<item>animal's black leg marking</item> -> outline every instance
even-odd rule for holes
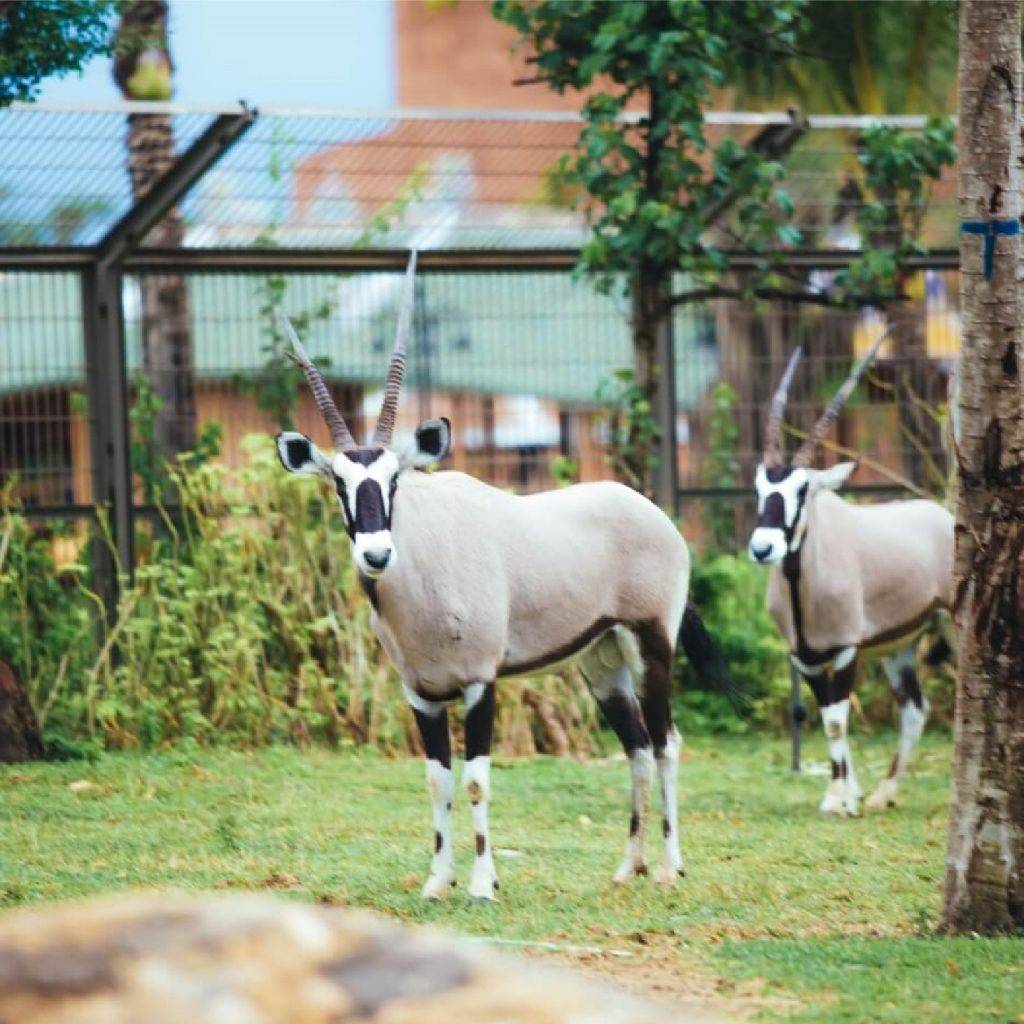
[[[597,700],[602,713],[622,744],[630,759],[631,781],[631,811],[626,856],[615,875],[617,881],[625,881],[636,875],[645,875],[647,871],[644,855],[645,837],[649,811],[650,793],[653,765],[652,745],[640,701],[632,690],[616,689]]]
[[[418,700],[412,707],[424,748],[428,792],[431,799],[435,834],[434,839],[434,853],[429,876],[423,888],[423,896],[432,899],[441,898],[454,882],[452,831],[452,802],[454,783],[451,768],[451,747],[447,713],[443,704],[434,705]]]
[[[603,698],[598,697],[598,704],[607,722],[622,744],[627,754],[631,756],[638,748],[651,748],[651,739],[644,721],[643,714],[639,700],[633,692],[625,692],[616,690]]]
[[[669,693],[672,658],[671,644],[661,627],[653,623],[644,625],[636,630],[644,669],[641,704],[645,724],[656,753],[665,749],[670,722]]]
[[[847,734],[850,704],[849,698],[856,680],[857,656],[855,651],[846,664],[841,664],[844,654],[840,654],[836,659],[841,665],[832,671],[830,678],[819,677],[812,684],[819,702],[832,765],[832,779],[821,805],[821,811],[842,814],[857,814],[860,791],[852,761]]]
[[[423,744],[425,758],[439,762],[444,768],[451,769],[451,752],[450,735],[446,708],[442,705],[435,713],[426,713],[414,707],[413,712]]]
[[[467,762],[479,756],[489,755],[492,742],[495,707],[495,688],[493,684],[487,684],[483,688],[477,700],[467,710],[465,722],[465,755]]]
[[[645,725],[652,741],[662,803],[663,863],[657,874],[658,881],[670,885],[683,873],[678,830],[678,805],[677,782],[681,737],[672,722],[669,702],[672,665],[672,647],[663,630],[656,624],[647,624],[636,631],[644,670],[641,704]]]
[[[465,734],[466,762],[463,781],[471,806],[475,835],[475,858],[469,888],[470,895],[478,899],[492,899],[498,886],[489,835],[488,806],[490,791],[490,756],[495,708],[495,688],[493,683],[482,684],[478,683],[467,687],[465,694],[466,704]]]
[[[580,666],[606,721],[616,734],[629,757],[631,776],[631,803],[630,834],[625,858],[614,875],[616,881],[625,881],[646,871],[643,853],[654,761],[651,740],[644,718],[627,655],[631,664],[633,639],[617,629],[604,633],[580,659]]]
[[[915,668],[910,665],[903,665],[900,671],[900,684],[897,696],[901,708],[910,702],[919,710],[923,710],[923,696]]]

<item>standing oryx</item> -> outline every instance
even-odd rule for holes
[[[695,667],[722,683],[721,665],[696,612],[687,605],[689,562],[687,547],[671,520],[646,498],[616,483],[583,484],[529,496],[514,496],[458,472],[409,472],[440,460],[449,450],[452,429],[446,419],[421,423],[407,453],[392,448],[392,434],[403,373],[416,256],[410,261],[381,413],[370,446],[357,446],[316,369],[293,335],[295,353],[330,430],[335,452],[325,456],[302,434],[287,432],[278,435],[279,457],[287,470],[320,475],[337,492],[361,580],[374,609],[373,628],[400,674],[424,743],[435,830],[435,852],[423,896],[439,899],[454,883],[451,819],[454,786],[446,702],[461,695],[466,703],[464,783],[472,808],[477,853],[468,890],[474,898],[492,899],[497,883],[488,832],[489,761],[497,678],[541,671],[577,655],[598,703],[629,754],[632,778],[632,812],[626,857],[614,876],[621,881],[646,872],[643,850],[651,782],[657,764],[663,805],[664,863],[658,877],[672,882],[682,871],[678,837],[676,779],[680,737],[671,721],[668,698],[674,647],[678,636]]]
[[[781,424],[788,391],[801,350],[794,351],[772,402],[767,428],[764,458],[756,473],[757,524],[749,543],[749,554],[756,563],[772,564],[767,591],[767,607],[790,647],[791,662],[813,690],[820,708],[831,757],[832,779],[821,805],[822,812],[857,814],[860,794],[847,740],[849,705],[860,650],[883,654],[884,668],[902,709],[899,747],[888,774],[867,802],[872,809],[891,805],[929,711],[916,674],[916,640],[935,611],[951,606],[954,526],[953,515],[933,501],[918,500],[866,505],[849,504],[834,493],[857,467],[852,461],[823,470],[809,468],[816,448],[887,334],[883,334],[850,375],[790,463],[785,462]]]

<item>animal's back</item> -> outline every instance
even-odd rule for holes
[[[510,547],[510,640],[507,663],[513,666],[539,663],[556,654],[565,653],[567,640],[579,642],[610,622],[640,623],[659,622],[671,643],[678,628],[688,584],[689,561],[687,548],[674,524],[652,502],[622,484],[601,481],[518,498],[515,519],[517,529]]]
[[[861,567],[861,576],[867,599],[883,602],[892,606],[894,613],[907,605],[901,595],[917,595],[918,602],[925,599],[944,606],[951,604],[954,548],[954,518],[944,507],[931,500],[913,500],[872,505],[846,505],[857,528],[853,536]]]
[[[455,471],[403,477],[396,497],[394,523],[397,563],[380,586],[385,613],[396,621],[408,667],[415,675],[415,664],[461,665],[464,672],[497,674],[544,663],[605,620],[632,621],[682,616],[682,609],[668,611],[681,588],[684,600],[689,566],[687,547],[672,523],[656,506],[629,488],[611,482],[586,484],[525,496],[511,495]],[[412,609],[412,604],[431,608],[429,617]]]

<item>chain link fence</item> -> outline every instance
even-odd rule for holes
[[[442,414],[456,426],[452,465],[517,492],[543,489],[563,480],[608,478],[609,416],[632,358],[627,297],[599,295],[572,272],[573,254],[587,233],[551,171],[578,131],[577,122],[561,115],[513,116],[206,111],[169,106],[85,111],[14,107],[0,115],[0,478],[35,515],[89,515],[94,502],[110,500],[110,477],[96,464],[118,443],[95,375],[121,373],[126,442],[143,452],[148,414],[162,406],[161,428],[179,447],[219,423],[221,460],[240,463],[246,434],[275,432],[284,415],[325,444],[322,425],[304,393],[292,408],[281,394],[282,360],[273,325],[278,308],[299,323],[357,437],[373,423],[390,346],[400,271],[390,252],[415,245],[426,254],[417,286],[408,376],[399,429]],[[704,502],[745,506],[771,388],[793,346],[803,344],[808,355],[793,388],[789,419],[795,430],[806,428],[860,353],[885,326],[880,314],[721,302],[677,309],[674,318],[677,453],[684,517],[699,538]],[[831,438],[835,458],[854,451],[866,456],[859,481],[878,487],[935,489],[944,472],[942,409],[958,342],[958,275],[949,253],[908,283],[912,301],[893,314],[900,326]],[[825,120],[807,131],[787,158],[788,184],[807,243],[829,250],[818,271],[806,250],[795,250],[802,274],[827,275],[851,240],[857,123]],[[126,241],[117,231],[156,195],[133,201],[129,181],[133,126],[148,117],[170,119],[184,177],[170,197],[183,225],[183,246],[170,252],[145,246],[168,205]],[[956,196],[952,177],[936,183],[923,240],[934,248],[954,244]],[[116,242],[123,245],[110,290],[95,303],[84,284]],[[750,139],[766,117],[710,116],[711,132]],[[249,117],[219,149],[215,129],[227,117]],[[110,329],[116,348],[96,347],[95,332]],[[137,474],[130,489],[136,507],[147,503]],[[111,352],[123,353],[120,369],[105,362]]]

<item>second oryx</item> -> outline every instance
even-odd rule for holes
[[[781,423],[787,395],[802,350],[793,353],[770,407],[763,461],[756,471],[757,523],[747,547],[754,562],[772,565],[767,588],[767,607],[789,647],[792,664],[816,695],[829,747],[833,775],[820,807],[823,812],[857,815],[861,794],[847,739],[850,699],[861,652],[882,653],[884,669],[900,705],[900,742],[888,774],[868,800],[869,808],[891,805],[929,712],[916,672],[916,641],[935,612],[951,606],[954,539],[954,517],[936,501],[912,500],[858,506],[835,495],[857,466],[849,461],[820,471],[810,466],[817,447],[887,334],[882,335],[850,375],[790,462],[785,460]]]
[[[318,372],[293,335],[294,351],[330,430],[335,452],[327,456],[303,435],[288,431],[277,436],[281,461],[288,471],[319,475],[338,496],[360,577],[373,608],[373,628],[400,675],[423,741],[435,831],[434,856],[422,895],[439,899],[455,884],[452,830],[453,773],[446,702],[460,696],[466,704],[464,785],[472,805],[476,856],[469,885],[471,897],[492,900],[497,884],[488,821],[491,743],[497,679],[542,671],[576,656],[602,710],[628,753],[632,777],[632,805],[626,857],[614,876],[622,882],[646,871],[644,848],[650,789],[657,767],[663,808],[664,859],[658,878],[670,883],[682,872],[678,833],[676,781],[680,739],[670,716],[668,692],[677,637],[695,668],[725,680],[717,654],[696,612],[687,603],[690,564],[687,547],[671,519],[647,499],[619,483],[592,483],[526,496],[513,495],[458,472],[414,472],[442,458],[449,450],[452,432],[448,420],[428,420],[417,429],[413,445],[403,452],[392,444],[412,298],[415,257],[409,264],[382,409],[371,445],[356,444]]]

